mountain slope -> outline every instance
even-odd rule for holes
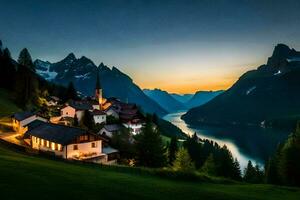
[[[182,94],[184,95],[179,94],[171,93],[173,94],[169,94],[178,101],[184,104],[190,100],[194,95],[195,94]]]
[[[224,92],[225,91],[219,90],[221,91],[199,91],[195,93],[195,94],[190,100],[185,103],[186,107],[191,108],[195,107],[200,106],[208,102],[217,96]]]
[[[46,79],[46,80],[66,86],[72,81],[74,84],[76,89],[84,95],[88,95],[89,96],[94,95],[94,92],[96,80],[97,66],[89,59],[83,56],[83,57],[77,59],[73,53],[70,53],[67,57],[60,61],[55,63],[51,63],[38,60],[34,62],[36,66],[36,70],[38,74]],[[143,93],[143,91],[135,84],[133,82],[131,78],[114,67],[110,69],[102,63],[99,66],[101,84],[103,88],[103,93],[106,98],[111,97],[115,97],[121,99],[122,101],[134,103],[138,104],[145,112],[154,113],[160,116],[167,114],[165,110],[155,102]]]
[[[148,89],[143,89],[144,93],[153,100],[157,102],[160,106],[169,112],[175,112],[179,110],[183,110],[187,108],[183,105],[183,104],[179,102],[174,98],[167,92],[159,89],[150,90]]]
[[[300,93],[297,91],[300,91],[300,53],[283,44],[278,44],[275,48],[273,54],[268,60],[267,64],[261,66],[256,70],[249,71],[242,75],[236,83],[229,89],[206,104],[199,107],[193,108],[186,113],[182,118],[188,123],[193,124],[207,123],[212,124],[252,124],[257,125],[268,123],[271,127],[273,120],[285,118],[285,119],[294,118],[300,115]]]

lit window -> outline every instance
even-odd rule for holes
[[[51,149],[54,150],[55,150],[55,143],[51,142]]]
[[[62,151],[62,147],[61,144],[57,144],[58,150],[58,151]]]
[[[50,147],[50,145],[49,141],[46,141],[46,146],[49,147]]]
[[[73,145],[73,150],[78,150],[78,145]]]
[[[44,141],[45,140],[41,139],[41,145],[44,146]]]

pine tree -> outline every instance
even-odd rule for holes
[[[233,169],[232,178],[235,180],[241,180],[241,172],[240,165],[237,159],[235,158],[233,165]]]
[[[195,166],[191,159],[189,154],[187,150],[183,148],[181,148],[177,151],[176,156],[176,158],[173,164],[173,166],[172,168],[176,171],[180,171],[191,172],[195,171]]]
[[[16,72],[14,64],[13,65],[10,52],[6,47],[3,51],[3,53],[1,49],[0,64],[0,87],[2,87],[8,89],[13,89],[15,81],[15,78]]]
[[[77,114],[75,114],[73,122],[73,126],[77,127],[78,125],[79,127],[79,123],[78,119]]]
[[[118,132],[113,134],[111,139],[111,143],[110,143],[112,147],[118,149],[120,153],[120,157],[123,159],[121,160],[127,163],[125,164],[128,164],[128,160],[134,158],[134,147],[132,142],[130,141],[132,140],[131,135],[129,129],[128,129],[124,127],[119,131]]]
[[[172,137],[170,143],[168,151],[168,159],[169,165],[172,165],[174,161],[176,158],[176,153],[178,150],[177,138],[176,137]]]
[[[15,94],[16,92],[16,100],[19,105],[23,107],[29,106],[36,105],[38,100],[38,81],[36,75],[34,71],[34,66],[29,53],[27,49],[23,49],[20,54],[18,60],[19,64],[18,65],[16,77]]]
[[[251,161],[249,160],[246,169],[245,167],[244,180],[247,182],[252,183],[256,183],[257,181],[257,175],[256,170],[253,165]]]
[[[32,60],[31,56],[28,50],[26,49],[28,48],[24,48],[20,53],[18,60],[19,65],[25,66],[32,71],[35,72],[35,67]]]
[[[67,88],[67,89],[66,93],[67,92],[65,96],[65,100],[71,100],[69,99],[76,100],[78,99],[77,92],[74,86],[73,82],[70,82]]]
[[[136,159],[138,165],[142,166],[151,167],[163,167],[167,163],[166,154],[165,156],[166,150],[163,144],[160,134],[156,128],[154,128],[153,123],[150,121],[148,119],[141,133],[135,136]]]
[[[216,167],[214,159],[213,154],[210,154],[206,161],[205,162],[201,169],[201,171],[208,174],[209,175],[216,175]]]
[[[283,146],[279,153],[278,158],[278,172],[281,183],[285,184],[286,185],[296,186],[300,186],[300,133],[300,124],[298,124],[296,131],[296,132],[291,134]]]
[[[90,130],[93,130],[94,128],[94,121],[92,116],[88,110],[85,110],[81,121],[83,126]]]

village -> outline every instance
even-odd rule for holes
[[[10,118],[13,131],[8,134],[2,134],[1,139],[13,144],[22,146],[34,151],[69,160],[76,160],[104,164],[116,164],[119,157],[119,150],[111,147],[109,142],[113,135],[117,133],[122,129],[127,129],[132,136],[136,135],[140,133],[145,122],[145,118],[138,108],[136,104],[125,103],[116,98],[104,98],[102,88],[100,82],[99,74],[98,72],[95,89],[95,95],[92,97],[86,97],[79,99],[70,99],[64,103],[58,97],[50,96],[46,100],[46,105],[49,110],[57,110],[56,114],[46,117],[46,113],[41,111],[32,112],[26,111],[14,113]],[[92,123],[97,127],[97,131],[84,128],[78,126],[84,118]],[[86,115],[89,115],[88,120]]]

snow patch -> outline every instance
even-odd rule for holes
[[[280,75],[282,73],[281,70],[279,70],[275,73],[274,74],[275,76]]]
[[[246,95],[248,95],[256,89],[256,86],[254,86],[252,87],[246,91]]]
[[[58,73],[53,71],[51,72],[50,73],[50,68],[51,64],[49,63],[40,62],[39,65],[42,68],[47,70],[44,70],[36,69],[36,73],[38,74],[47,80],[50,81],[56,78],[57,74]]]
[[[292,57],[294,58],[290,58],[286,59],[288,63],[289,62],[300,62],[300,57]]]
[[[87,73],[83,75],[76,75],[75,78],[81,79],[85,80],[85,79],[89,78],[90,72]]]

